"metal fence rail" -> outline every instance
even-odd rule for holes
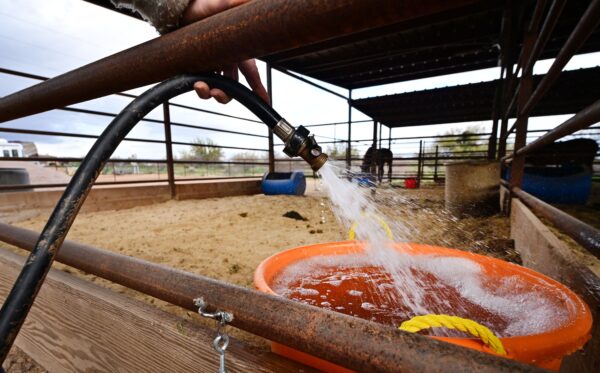
[[[504,119],[508,118],[516,102],[517,119],[510,129],[506,130],[506,122],[504,120],[500,138],[501,148],[506,150],[506,142],[511,133],[515,131],[515,142],[512,153],[505,156],[501,151],[499,155],[503,164],[510,162],[511,180],[501,182],[511,192],[513,197],[519,198],[536,213],[544,217],[596,256],[600,258],[600,232],[594,228],[525,192],[521,189],[525,170],[525,157],[535,151],[579,130],[597,128],[591,126],[600,121],[600,101],[595,102],[555,128],[548,131],[527,145],[528,120],[532,110],[557,80],[565,66],[586,41],[600,23],[600,0],[592,0],[568,38],[563,45],[548,71],[535,88],[533,87],[532,76],[533,67],[541,54],[561,14],[565,1],[555,0],[545,13],[545,2],[538,2],[530,26],[523,37],[521,55],[517,62],[515,74],[511,76],[507,85],[510,91],[513,86],[517,88],[510,95],[511,101],[501,109]],[[513,68],[513,61],[503,61],[502,68],[512,72]],[[521,78],[517,78],[519,70],[522,70]]]
[[[105,168],[113,166],[114,181],[98,181],[94,185],[114,185],[152,183],[169,183],[173,197],[177,181],[237,179],[261,176],[270,164],[266,161],[211,161],[192,159],[173,159],[173,146],[181,146],[236,150],[255,152],[268,152],[268,149],[248,147],[208,144],[200,144],[182,141],[173,141],[171,137],[171,128],[180,127],[212,132],[245,136],[253,138],[268,139],[267,134],[263,135],[170,121],[170,107],[206,113],[231,119],[263,124],[258,120],[225,114],[170,102],[163,105],[163,120],[148,118],[141,119],[145,122],[164,125],[164,140],[146,138],[128,137],[124,141],[165,145],[166,157],[157,159],[128,159],[112,158]],[[166,165],[165,173],[166,179],[160,178],[161,170],[158,167],[157,178],[150,180],[136,180],[118,181],[114,164],[125,164],[137,163],[159,165]],[[95,140],[99,136],[89,134],[17,128],[0,127],[0,133],[6,133],[43,136],[78,138]],[[183,167],[183,177],[175,165],[210,165],[218,167],[222,167],[227,176],[219,177],[207,175],[207,177],[193,177],[186,175],[186,167]],[[68,163],[60,167],[75,167],[84,159],[76,157],[49,157],[37,156],[22,158],[0,158],[0,161],[5,160],[25,162]],[[0,185],[0,191],[7,190],[24,190],[34,188],[57,188],[66,187],[67,183],[44,183],[27,185]],[[105,116],[113,119],[118,113],[70,107],[66,107],[59,110],[89,115]],[[26,78],[41,80],[47,80],[49,78],[9,69],[0,68],[0,73]],[[129,98],[137,98],[136,94],[118,93],[116,95]],[[253,166],[260,166],[264,168],[258,172],[251,172]],[[240,172],[244,175],[235,175]]]
[[[421,335],[404,332],[388,326],[289,300],[283,297],[269,295],[216,280],[112,252],[66,240],[57,255],[58,261],[124,286],[195,312],[197,308],[192,299],[202,296],[213,312],[215,308],[234,313],[232,325],[252,333],[359,371],[398,372],[429,372],[433,371],[472,372],[542,372],[540,368],[522,364],[516,361],[441,342]],[[0,223],[0,240],[30,251],[38,238],[37,232]],[[437,369],[441,363],[445,369]]]

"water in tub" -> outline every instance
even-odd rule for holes
[[[315,257],[292,264],[279,274],[272,285],[274,291],[289,298],[336,311],[396,326],[415,315],[434,314],[448,314],[468,318],[484,324],[501,337],[534,334],[548,331],[565,321],[567,316],[561,299],[551,299],[521,284],[517,277],[508,277],[492,283],[483,276],[480,265],[466,258],[403,254],[391,248],[390,234],[396,242],[406,242],[411,226],[401,221],[389,221],[372,200],[370,191],[340,176],[344,172],[330,161],[321,168],[322,186],[326,191],[336,216],[346,229],[354,226],[357,238],[366,242],[367,247],[364,253]],[[458,335],[440,328],[430,329],[429,334],[444,335]]]

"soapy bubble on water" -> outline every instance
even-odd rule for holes
[[[517,276],[506,277],[497,283],[491,284],[486,283],[480,266],[476,262],[463,258],[420,255],[412,257],[397,253],[391,262],[397,267],[405,266],[434,275],[443,283],[456,289],[462,297],[508,320],[508,326],[500,332],[500,336],[514,336],[545,332],[565,323],[567,319],[566,310],[557,306],[557,302],[539,295],[535,290],[524,287]],[[322,275],[348,280],[350,276],[341,274],[342,268],[360,268],[374,264],[372,257],[362,254],[337,255],[312,257],[292,264],[285,269],[274,279],[273,288],[276,292],[285,296],[295,292],[307,295],[318,295],[316,289],[289,287],[295,280],[302,279],[302,284],[314,284],[316,281],[306,281],[307,277]],[[361,302],[361,308],[378,312],[377,306],[367,302]],[[442,308],[451,306],[443,296],[437,298]],[[346,293],[353,296],[362,296],[362,292],[350,290]],[[382,300],[380,308],[384,310],[391,306]],[[332,306],[325,296],[321,295],[322,302],[328,303],[327,309]],[[359,273],[356,275],[368,280],[369,275]],[[384,288],[389,291],[389,284],[382,284]],[[428,291],[435,292],[435,287]],[[343,307],[335,309],[341,311]]]

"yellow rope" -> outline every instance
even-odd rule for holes
[[[386,222],[380,217],[374,214],[365,214],[367,215],[363,215],[363,217],[371,217],[376,219],[384,230],[387,236],[390,240],[393,240],[393,234],[390,228]],[[355,240],[356,236],[355,232],[358,227],[359,222],[358,220],[353,223],[348,233],[348,239],[351,240]]]
[[[485,345],[489,346],[493,351],[501,355],[507,354],[500,340],[493,333],[490,329],[474,321],[456,316],[428,314],[429,315],[416,316],[409,320],[404,321],[398,329],[414,333],[424,329],[435,327],[445,327],[450,329],[454,329],[469,333],[481,339]]]

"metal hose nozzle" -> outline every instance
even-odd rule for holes
[[[322,148],[318,145],[312,134],[304,127],[300,126],[296,129],[288,123],[285,119],[281,119],[273,129],[274,133],[286,144],[283,150],[285,154],[291,157],[299,156],[305,160],[311,167],[314,171],[318,171],[328,159],[328,156],[322,152]]]

